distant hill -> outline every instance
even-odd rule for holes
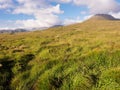
[[[36,27],[38,28],[32,28],[28,30],[32,31],[43,30],[45,30],[51,28],[60,27],[64,25],[53,25],[55,26],[47,27],[38,27],[40,28]]]
[[[0,34],[3,33],[14,33],[23,32],[27,32],[27,30],[23,29],[2,29],[1,31],[0,29]]]

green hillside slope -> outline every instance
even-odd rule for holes
[[[98,20],[90,19],[90,20],[83,22],[85,23],[71,25],[69,26],[51,28],[47,30],[42,31],[28,32],[12,34],[0,34],[0,90],[120,90],[120,21],[104,20]]]

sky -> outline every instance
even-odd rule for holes
[[[40,28],[49,27],[57,25],[67,25],[75,23],[79,23],[84,21],[92,16],[96,14],[108,14],[112,15],[117,18],[120,18],[120,0],[0,0],[0,29],[19,28]]]

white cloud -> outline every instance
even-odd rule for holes
[[[72,1],[73,0],[49,0],[53,2],[64,3],[68,3]]]
[[[36,10],[37,11],[45,8],[47,8],[47,5],[49,8],[49,4],[48,6],[46,2],[45,4],[45,0],[33,0],[35,1],[31,0],[17,0],[18,4],[18,6],[16,6],[16,7],[13,11],[14,14],[21,14],[19,13],[28,14],[34,14]]]
[[[1,24],[0,27],[4,27],[5,25],[9,27],[22,27],[27,28],[44,27],[48,27],[60,24],[62,24],[66,25],[81,22],[91,17],[91,13],[92,15],[98,13],[109,13],[114,16],[118,18],[120,18],[120,4],[115,0],[0,0],[0,9],[3,9],[10,13],[15,14],[23,14],[33,16],[33,19],[23,20],[10,21],[12,22],[6,21],[6,24]],[[69,19],[69,18],[62,21],[59,18],[59,14],[63,14],[65,12],[60,9],[61,5],[59,4],[55,5],[51,4],[51,2],[62,3],[67,3],[71,4],[74,3],[76,5],[81,6],[85,6],[89,9],[87,10],[87,11],[81,11],[80,14],[84,15],[84,19],[81,20],[80,18],[73,19]],[[85,15],[89,15],[87,17]],[[88,10],[89,10],[89,13],[88,13]]]
[[[88,13],[86,11],[82,11],[81,10],[80,14],[84,15]]]
[[[48,18],[48,15],[41,15],[39,16],[40,18],[37,17],[37,19],[21,20],[17,20],[16,23],[24,27],[29,28],[33,28],[46,27],[51,27],[52,26],[61,24],[61,22],[58,18],[58,16],[54,16],[52,13],[51,16],[50,14]],[[43,18],[41,18],[41,17],[42,17]]]
[[[61,14],[64,13],[61,9],[60,11],[60,6],[59,4],[54,6],[51,5],[45,2],[45,0],[33,0],[35,1],[31,0],[18,0],[18,2],[20,5],[16,7],[17,8],[13,10],[13,14],[22,14],[20,13],[28,15],[33,15],[34,17],[34,19],[26,20],[19,20],[16,22],[20,24],[24,27],[31,28],[31,27],[35,28],[36,27],[48,27],[53,26],[57,24],[61,24],[61,20],[60,22],[58,15],[57,17],[57,14]]]
[[[9,29],[19,28],[20,25],[15,22],[17,21],[10,20],[4,21],[6,20],[0,20],[0,22],[3,22],[1,23],[0,24],[0,29],[8,29],[11,28]]]
[[[78,23],[82,22],[81,21],[81,20],[69,19],[65,19],[63,23],[63,25],[68,25]]]
[[[63,23],[63,25],[68,25],[77,23],[81,23],[83,20],[80,19],[80,17],[75,18],[77,19],[65,19]]]
[[[19,14],[32,15],[33,17],[33,19],[23,20],[16,20],[16,23],[15,21],[11,23],[15,23],[12,25],[11,26],[16,25],[14,26],[15,28],[17,24],[17,27],[19,24],[19,27],[29,28],[33,28],[40,27],[38,28],[45,27],[50,27],[56,25],[61,24],[61,20],[59,19],[58,14],[61,14],[65,12],[60,9],[60,4],[55,5],[51,5],[48,1],[47,3],[47,0],[16,0],[17,4],[14,3],[13,5],[13,0],[0,0],[0,8],[2,9],[6,9],[4,10],[9,11],[9,13],[15,14]],[[8,7],[9,9],[12,8],[12,11],[7,9]],[[6,24],[10,23],[7,21],[6,21]],[[0,25],[0,27],[3,27],[3,25]],[[9,26],[10,28],[10,25],[10,24],[6,26]],[[10,7],[12,6],[14,5],[14,7]]]
[[[116,0],[73,0],[73,1],[76,5],[83,6],[81,5],[86,6],[87,6],[87,8],[91,11],[89,12],[93,14],[100,13],[104,13],[115,12],[119,12],[120,10],[119,6],[120,8],[120,6]]]
[[[91,18],[93,15],[86,15],[88,16],[84,16],[83,20],[87,20]]]
[[[78,23],[80,23],[86,20],[87,20],[93,16],[94,15],[87,15],[85,16],[81,19],[79,16],[75,19],[65,19],[63,23],[63,25],[68,25]]]
[[[13,7],[13,1],[11,0],[0,0],[0,9],[4,9]]]
[[[116,13],[110,12],[109,14],[116,18],[120,19],[120,12]]]

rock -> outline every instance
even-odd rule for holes
[[[0,67],[2,67],[2,64],[0,64]]]

